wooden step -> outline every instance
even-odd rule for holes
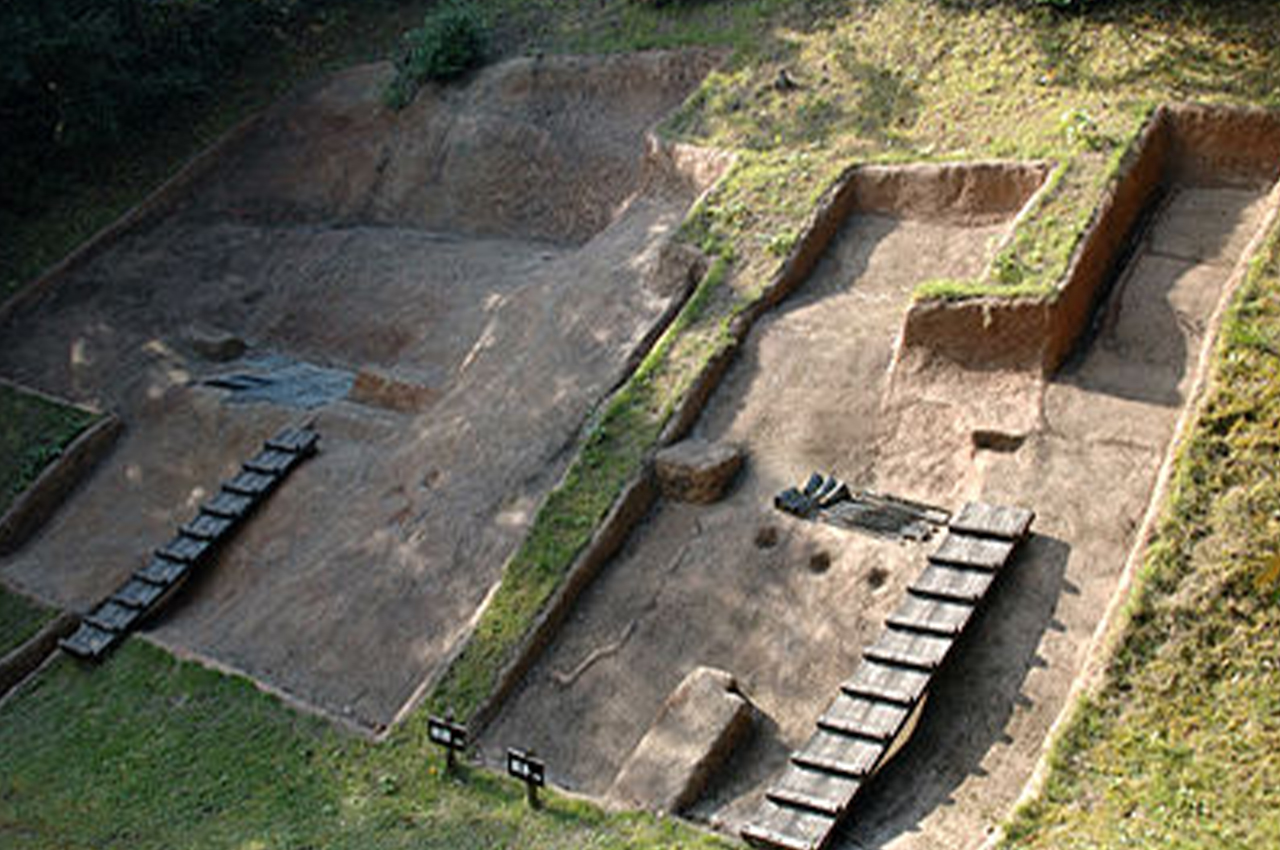
[[[1019,541],[1025,538],[1035,517],[1035,513],[1029,509],[978,502],[970,502],[963,506],[959,512],[951,519],[949,526],[953,531],[1012,541]]]
[[[985,571],[965,569],[938,564],[930,564],[921,575],[910,587],[911,591],[918,594],[960,602],[975,603],[983,598],[993,581],[995,575]]]
[[[744,839],[756,846],[786,850],[821,850],[836,827],[836,818],[807,809],[766,799],[761,805],[754,818],[742,828],[741,833]]]
[[[879,661],[898,664],[928,671],[935,670],[945,659],[953,644],[953,638],[933,635],[890,627],[885,630],[874,644],[866,649],[863,654],[867,658]]]
[[[858,735],[868,739],[886,742],[899,733],[911,710],[895,703],[840,693],[824,714],[818,719],[818,726],[838,732]]]
[[[974,608],[971,604],[949,601],[921,596],[908,592],[896,611],[887,618],[887,623],[892,626],[949,637],[959,636],[973,614]]]
[[[810,738],[804,747],[792,755],[791,763],[855,778],[861,778],[871,775],[886,750],[883,742],[819,728]]]
[[[1013,541],[994,539],[952,532],[948,532],[937,550],[928,557],[932,563],[940,563],[990,571],[997,571],[1007,563],[1016,545]]]
[[[849,805],[863,783],[858,779],[792,763],[778,780],[772,784],[766,794],[767,798],[775,802],[807,809],[834,817],[839,817]]]
[[[914,705],[926,691],[931,677],[929,673],[897,665],[868,660],[862,662],[853,676],[842,685],[842,690],[852,696],[884,700],[908,707]]]

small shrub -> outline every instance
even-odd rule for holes
[[[396,75],[386,90],[384,98],[388,106],[398,110],[408,105],[422,85],[430,81],[445,81],[457,78],[482,61],[488,39],[487,25],[479,8],[466,0],[447,0],[428,14],[422,26],[405,34],[403,50],[395,61]]]

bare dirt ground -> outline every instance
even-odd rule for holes
[[[733,831],[753,812],[766,783],[800,744],[922,564],[928,547],[882,541],[787,518],[770,508],[772,494],[818,470],[835,472],[849,481],[955,508],[971,497],[1029,506],[1039,512],[1034,535],[993,594],[992,602],[936,686],[918,732],[861,799],[839,845],[844,847],[963,848],[979,846],[1020,794],[1068,694],[1131,550],[1189,388],[1221,289],[1264,212],[1261,191],[1181,186],[1171,192],[1103,309],[1099,332],[1072,365],[1050,380],[1023,373],[967,371],[928,360],[902,361],[890,372],[892,345],[911,285],[927,277],[965,274],[980,266],[995,229],[972,229],[864,216],[852,218],[806,285],[758,327],[698,425],[699,435],[746,445],[750,464],[736,490],[722,503],[708,507],[661,503],[585,596],[564,631],[484,737],[489,758],[509,743],[532,746],[547,757],[557,781],[588,793],[602,793],[673,687],[696,664],[730,671],[767,717],[691,815]],[[778,532],[774,546],[759,545],[765,527]],[[815,572],[815,553],[829,555],[830,567]]]
[[[29,546],[0,564],[0,577],[43,599],[78,611],[91,607],[191,516],[197,504],[283,423],[315,418],[323,452],[296,473],[150,633],[158,642],[245,673],[303,702],[375,729],[389,724],[460,639],[547,491],[562,473],[575,435],[592,408],[625,373],[629,360],[685,289],[690,267],[664,248],[703,183],[646,155],[646,130],[681,102],[714,63],[710,55],[653,53],[621,58],[518,60],[486,70],[465,86],[425,92],[399,116],[383,109],[378,96],[389,69],[373,65],[336,75],[273,110],[166,219],[121,241],[0,328],[0,375],[119,411],[128,431],[110,458]],[[242,364],[203,361],[191,344],[193,324],[231,331],[249,343],[249,355],[276,354],[353,373],[372,367],[422,390],[426,409],[401,414],[340,399],[311,412],[264,404],[229,404],[226,393],[197,383]]]

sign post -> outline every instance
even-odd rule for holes
[[[540,808],[537,789],[545,785],[545,763],[537,758],[533,751],[525,751],[509,748],[507,752],[507,768],[509,775],[525,783],[527,794],[527,801],[530,808],[536,809]]]
[[[467,745],[467,731],[466,727],[453,721],[451,712],[448,719],[443,719],[436,717],[429,717],[429,724],[428,728],[430,741],[444,748],[446,752],[446,771],[453,774],[456,769],[456,753],[463,751]]]

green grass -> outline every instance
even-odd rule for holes
[[[1180,453],[1170,498],[1125,614],[1127,619],[1103,688],[1080,705],[1052,755],[1052,773],[1041,796],[1014,816],[1004,846],[1020,848],[1179,847],[1280,847],[1280,479],[1276,474],[1280,451],[1280,229],[1254,267],[1226,323],[1212,387],[1196,427]]]
[[[58,404],[0,383],[0,514],[7,510],[15,498],[31,484],[45,467],[61,453],[95,419],[94,415],[80,409]]]
[[[1176,99],[1280,105],[1280,5],[1260,0],[1224,3],[1135,0],[1067,16],[1029,3],[826,0],[759,0],[673,4],[658,10],[624,0],[490,0],[497,56],[528,51],[610,51],[694,45],[731,48],[732,56],[663,130],[674,138],[740,150],[740,163],[685,224],[684,235],[720,258],[712,274],[634,378],[600,411],[563,483],[548,498],[475,633],[427,704],[466,713],[478,705],[626,481],[636,474],[675,405],[704,364],[728,343],[729,322],[758,300],[821,195],[850,163],[1003,158],[1047,160],[1055,167],[1049,188],[986,275],[976,280],[931,282],[920,297],[1049,296],[1123,156],[1155,104]],[[133,643],[95,674],[61,664],[31,693],[0,711],[0,843],[21,847],[107,846],[280,847],[699,846],[705,838],[641,817],[612,817],[561,799],[543,816],[523,811],[515,788],[480,772],[461,785],[432,774],[421,711],[380,746],[350,740],[284,709],[242,683],[175,663]],[[1232,323],[1210,412],[1183,458],[1179,483],[1109,689],[1084,708],[1061,747],[1047,794],[1015,821],[1012,840],[1036,847],[1213,844],[1205,822],[1238,847],[1275,830],[1275,734],[1274,595],[1241,576],[1275,577],[1274,455],[1277,285],[1274,264],[1256,273]],[[54,187],[40,215],[0,223],[0,295],[59,257],[136,201],[202,145],[286,88],[324,69],[391,53],[402,31],[418,23],[429,2],[355,4],[335,1],[322,6],[275,54],[261,56],[210,103],[172,115],[116,161],[87,164]],[[784,92],[772,84],[783,68],[800,86]],[[1209,572],[1190,584],[1172,578]]]
[[[0,586],[0,657],[19,646],[36,633],[54,615],[51,611],[7,590]]]
[[[134,639],[100,667],[87,667],[62,659],[0,713],[0,844],[6,848],[254,849],[259,848],[391,849],[552,848],[722,847],[727,845],[675,822],[639,815],[607,816],[591,806],[550,793],[540,813],[525,808],[522,786],[485,772],[466,769],[458,780],[441,774],[441,760],[411,726],[387,744],[375,745],[337,732],[328,724],[287,710],[246,682],[176,660]]]

